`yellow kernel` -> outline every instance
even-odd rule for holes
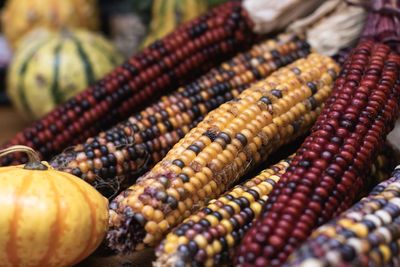
[[[180,199],[180,195],[176,189],[171,187],[167,189],[166,192],[168,195],[174,197],[178,202]]]
[[[257,186],[262,190],[263,195],[266,194],[270,193],[273,188],[273,187],[270,183],[263,181],[262,183]]]
[[[213,246],[208,245],[205,250],[206,250],[206,252],[207,256],[212,257],[215,253],[212,247]]]
[[[132,197],[130,198],[125,198],[129,200],[128,201],[127,205],[131,207],[135,211],[141,211],[143,207],[143,203],[142,202],[137,200],[137,198]]]
[[[186,150],[183,153],[182,155],[181,153],[180,160],[182,160],[186,166],[187,165],[196,157],[196,154],[191,150]]]
[[[334,227],[330,226],[326,226],[323,228],[324,234],[325,235],[332,238],[336,236],[337,234],[336,229]]]
[[[168,254],[171,254],[175,252],[177,248],[177,244],[175,243],[170,242],[166,242],[164,246],[164,252]]]
[[[166,219],[169,224],[170,225],[174,225],[176,221],[175,217],[171,215],[168,215],[166,218]]]
[[[159,229],[161,229],[161,231],[165,233],[167,230],[168,232],[169,226],[169,225],[167,221],[165,220],[163,220],[159,223],[158,224]]]
[[[212,179],[209,183],[209,184],[211,187],[214,193],[218,188],[218,187],[217,183],[213,180]]]
[[[193,200],[189,198],[186,198],[184,201],[185,206],[190,209],[193,207]]]
[[[221,252],[222,248],[221,244],[218,240],[214,240],[212,244],[213,249],[215,253],[217,253]]]
[[[181,214],[185,212],[187,209],[186,210],[186,206],[181,200],[178,204],[178,209]]]
[[[345,219],[347,218],[338,220],[339,221],[337,223],[341,226],[345,228],[349,228],[353,226],[354,225],[354,221],[349,219]]]
[[[205,199],[207,195],[205,191],[202,189],[201,189],[197,191],[197,196],[201,199]]]
[[[220,144],[216,142],[213,142],[213,144],[212,142],[208,148],[212,149],[216,154],[217,152],[217,154],[222,152],[223,149],[222,148]]]
[[[147,233],[153,234],[157,232],[159,229],[158,224],[153,221],[148,221],[145,225],[145,229]]]
[[[382,253],[384,260],[385,263],[388,262],[391,257],[391,252],[389,248],[388,247],[388,246],[382,244],[380,245],[379,246],[379,251]]]
[[[261,213],[262,207],[258,202],[254,202],[252,203],[251,203],[250,207],[253,211],[255,215],[255,217],[259,217],[257,216]]]
[[[178,240],[178,236],[172,233],[171,233],[167,235],[166,238],[166,243],[176,243]]]
[[[153,220],[158,223],[159,222],[164,218],[164,215],[162,211],[158,210],[154,210]]]
[[[200,234],[199,234],[195,236],[194,240],[198,246],[200,248],[205,249],[208,243],[204,236]]]
[[[191,182],[188,182],[183,185],[183,186],[186,191],[191,195],[192,195],[196,192],[196,188],[194,186]]]
[[[211,140],[209,139],[210,138],[204,135],[203,135],[199,137],[199,141],[203,143],[204,143],[205,146],[208,146],[211,142]]]
[[[220,209],[219,212],[224,219],[229,219],[231,217],[229,213],[224,209]]]
[[[181,236],[178,238],[178,242],[176,243],[181,244],[187,244],[189,240],[188,240],[186,236]]]
[[[200,173],[196,173],[195,177],[199,179],[198,180],[202,183],[200,184],[205,185],[208,183],[209,179],[203,172],[198,172]]]
[[[192,220],[195,222],[196,222],[200,221],[203,217],[204,216],[200,216],[195,214],[196,215],[193,215],[189,218]]]
[[[168,167],[171,172],[175,173],[179,173],[181,172],[181,168],[176,165],[171,165]]]
[[[233,161],[234,157],[235,158],[234,154],[228,150],[224,150],[222,153],[222,154],[227,160],[229,162]]]
[[[233,247],[235,242],[234,239],[231,234],[228,234],[226,237],[226,242],[227,240],[228,247]]]
[[[143,207],[142,212],[146,219],[148,220],[152,220],[154,215],[154,211],[153,207],[152,207],[148,205],[147,205]]]
[[[268,178],[271,179],[276,182],[278,182],[280,180],[280,176],[276,175],[272,175]]]
[[[202,188],[202,184],[200,180],[198,178],[194,177],[192,177],[191,179],[190,177],[189,183],[190,183],[197,189],[198,189]]]
[[[229,201],[228,199],[224,197],[219,199],[223,204],[225,204],[229,203],[230,199]]]
[[[251,193],[245,192],[241,195],[244,197],[248,200],[250,201],[248,202],[254,202],[255,200],[253,196],[254,195],[249,194]]]
[[[222,220],[221,220],[220,224],[225,228],[227,232],[232,232],[233,229],[231,224],[228,219],[224,219]]]
[[[190,178],[190,176],[194,176],[195,173],[194,172],[192,168],[186,166],[186,168],[185,166],[182,170],[182,174],[183,173],[189,176]]]
[[[213,211],[217,211],[219,208],[219,206],[214,203],[210,203],[207,207],[211,209]]]
[[[216,226],[219,222],[219,221],[215,216],[211,215],[207,215],[205,218],[211,225],[212,226]]]
[[[212,186],[211,188],[210,184],[208,184],[204,186],[203,189],[206,194],[207,195],[211,195],[213,193]]]
[[[368,234],[368,229],[364,224],[358,223],[356,224],[354,224],[351,228],[351,229],[359,238],[363,238],[367,236]]]
[[[235,211],[236,214],[240,212],[241,211],[240,206],[236,203],[232,201],[230,201],[229,204]]]

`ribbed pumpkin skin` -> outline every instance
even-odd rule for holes
[[[31,33],[21,42],[21,46],[17,50],[8,75],[8,95],[19,111],[28,118],[39,118],[51,110],[57,105],[72,97],[112,69],[116,65],[120,63],[122,59],[109,42],[99,35],[82,30],[64,31],[56,33],[41,29]]]
[[[74,265],[91,254],[101,242],[107,229],[108,221],[108,215],[107,211],[108,201],[89,185],[73,176],[68,174],[49,169],[45,171],[35,170],[25,170],[22,166],[0,167],[0,266],[27,267],[35,266],[46,267],[55,266],[60,267]]]
[[[13,48],[15,49],[21,37],[36,27],[45,27],[51,29],[57,29],[61,27],[73,27],[86,28],[90,30],[96,30],[99,24],[98,19],[97,0],[22,0],[8,0],[4,9],[2,18],[3,32]]]

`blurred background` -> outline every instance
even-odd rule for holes
[[[0,143],[4,142],[35,120],[41,117],[53,108],[78,93],[133,54],[152,42],[168,33],[182,23],[196,17],[210,8],[227,0],[95,0],[31,0],[27,1],[13,0],[0,0],[1,29],[0,38]]]

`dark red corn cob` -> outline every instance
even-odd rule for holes
[[[208,69],[217,63],[254,42],[257,36],[252,33],[252,23],[238,1],[233,1],[222,5],[210,11],[204,15],[180,27],[169,35],[146,48],[80,94],[73,98],[18,134],[3,147],[17,144],[30,146],[39,152],[43,159],[48,159],[68,146],[75,144],[126,118],[147,102],[164,92],[185,83],[196,75]],[[0,165],[7,165],[13,163],[20,163],[26,160],[22,155],[17,155],[3,158]]]
[[[313,229],[350,207],[359,193],[367,176],[368,168],[376,157],[377,150],[381,148],[388,133],[392,128],[398,113],[400,82],[400,56],[392,52],[388,46],[370,41],[365,41],[358,45],[345,63],[335,85],[333,94],[328,100],[312,131],[296,154],[287,172],[282,177],[266,205],[262,214],[245,236],[235,258],[235,263],[239,266],[282,266],[289,254],[307,238]]]
[[[270,39],[255,45],[248,51],[240,54],[210,71],[194,81],[163,97],[155,103],[121,123],[56,156],[50,163],[56,169],[72,173],[88,182],[105,195],[109,196],[133,183],[138,176],[164,157],[170,148],[192,128],[210,111],[237,96],[253,82],[266,77],[279,67],[286,65],[297,59],[305,56],[310,52],[310,48],[306,41],[292,35],[282,35],[274,39]]]
[[[398,165],[395,170],[392,177],[376,186],[368,196],[357,203],[332,221],[320,227],[314,231],[312,235],[296,252],[291,255],[284,267],[316,267],[355,266],[400,266],[399,254],[400,234],[399,235],[400,221],[400,169]]]

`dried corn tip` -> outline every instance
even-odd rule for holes
[[[282,174],[285,173],[289,165],[291,157],[278,163],[263,171],[259,174],[241,185],[236,186],[220,197],[211,201],[203,208],[189,217],[181,224],[171,231],[157,248],[156,252],[157,260],[153,265],[157,267],[202,266],[212,266],[223,265],[227,263],[233,254],[234,248],[239,244],[245,233],[255,219],[259,217],[262,208],[265,204],[271,191],[279,180]],[[378,155],[377,159],[372,166],[368,180],[376,185],[378,180],[385,179],[389,179],[391,170],[395,167],[392,161],[394,151],[389,146],[385,146],[382,152]],[[207,242],[206,246],[203,245],[202,240],[199,236],[204,237]],[[235,210],[236,205],[239,205],[239,210]],[[234,240],[228,244],[227,240]],[[205,227],[207,221],[209,226]],[[255,246],[253,249],[259,249]]]
[[[125,119],[154,98],[191,80],[197,75],[203,73],[223,60],[254,43],[258,37],[252,32],[252,23],[238,1],[223,4],[188,23],[181,26],[165,37],[155,42],[141,52],[133,56],[102,79],[98,81],[79,94],[57,108],[12,138],[4,147],[17,144],[30,146],[40,153],[42,157],[47,160],[61,152],[67,147],[81,142],[103,130],[108,128]],[[1,165],[25,162],[26,158],[21,155],[13,155],[0,160]]]
[[[197,127],[193,129],[170,150],[164,159],[126,191],[120,194],[110,205],[110,230],[108,236],[108,241],[111,248],[120,252],[128,252],[148,246],[155,246],[167,232],[180,223],[193,212],[207,203],[210,199],[215,198],[232,186],[238,179],[255,165],[266,159],[268,155],[278,148],[304,133],[310,128],[319,112],[322,104],[327,98],[333,84],[333,78],[338,71],[338,67],[332,59],[316,54],[312,54],[306,58],[298,60],[289,66],[281,68],[266,79],[255,84],[243,92],[235,99],[222,105],[210,113],[206,117]],[[162,213],[161,222],[156,222],[153,214],[145,214],[143,208],[151,208]],[[231,204],[234,210],[240,210],[239,204]],[[163,222],[167,227],[160,227]]]
[[[400,85],[400,57],[384,45],[367,41],[359,44],[344,64],[340,74],[336,81],[332,96],[327,100],[325,106],[311,132],[295,155],[289,168],[271,194],[262,214],[245,236],[237,252],[235,263],[239,266],[282,266],[288,257],[311,233],[313,229],[329,220],[352,205],[365,185],[370,164],[375,160],[378,151],[384,143],[386,136],[393,126],[398,113]],[[257,252],[253,251],[251,247],[262,247]]]
[[[310,51],[309,45],[303,40],[295,36],[282,35],[274,39],[270,39],[254,46],[248,51],[239,55],[215,68],[186,86],[179,88],[178,91],[163,97],[159,101],[140,112],[132,116],[126,121],[92,138],[87,139],[85,143],[80,144],[56,156],[50,163],[56,169],[72,173],[90,183],[104,195],[109,196],[133,183],[138,176],[163,158],[168,151],[176,143],[210,111],[237,96],[253,82],[266,77],[278,68],[288,64],[299,58],[306,56]]]
[[[399,266],[399,256],[400,236],[399,232],[400,226],[400,170],[398,166],[394,172],[392,178],[377,185],[371,193],[365,198],[343,213],[337,218],[314,231],[311,236],[296,252],[292,254],[285,266],[317,267],[350,266]]]

